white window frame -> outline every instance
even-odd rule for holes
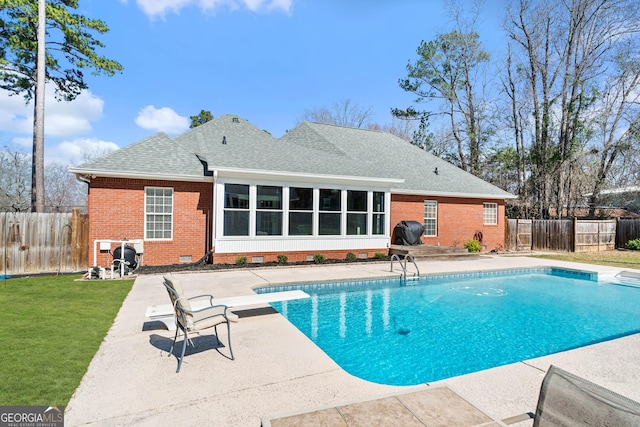
[[[498,204],[494,202],[484,202],[483,205],[483,225],[498,225]]]
[[[372,211],[373,205],[371,201],[372,195],[372,191],[360,190],[348,189],[342,192],[346,195],[345,200],[345,208],[346,212],[345,227],[345,233],[349,236],[371,235],[371,225],[369,219],[372,215]],[[348,193],[351,192],[360,192],[365,193],[365,211],[352,211],[348,210]],[[364,225],[365,229],[365,233],[356,232],[356,233],[349,234],[348,226],[348,222],[350,215],[359,216],[363,216],[365,219]]]
[[[255,226],[254,230],[257,236],[280,236],[284,235],[285,231],[283,227],[284,225],[284,205],[285,197],[288,201],[288,194],[285,194],[284,188],[280,185],[272,185],[258,184],[255,186],[256,190],[256,194],[254,198],[255,208]],[[269,208],[265,208],[258,206],[258,187],[265,187],[280,188],[280,209]],[[276,234],[258,234],[258,213],[262,213],[275,213],[279,214],[280,224],[280,233]]]
[[[318,213],[316,208],[318,195],[317,188],[315,188],[311,185],[300,184],[300,185],[293,184],[288,186],[283,186],[283,205],[284,209],[283,218],[283,235],[288,236],[290,235],[297,238],[300,237],[300,238],[314,236],[314,232],[317,227],[317,221]],[[290,196],[292,188],[309,189],[312,193],[312,205],[311,209],[291,209],[290,204]],[[290,234],[290,214],[295,213],[311,214],[311,234]],[[286,223],[286,229],[284,226]]]
[[[368,206],[368,215],[370,219],[370,223],[368,225],[369,235],[374,236],[382,236],[386,234],[386,207],[388,204],[386,195],[384,191],[369,191],[369,200],[370,206]],[[377,211],[374,205],[375,195],[377,193],[382,193],[382,211]],[[382,233],[374,233],[375,219],[375,215],[379,215],[382,221]]]
[[[164,241],[168,241],[173,240],[174,230],[174,208],[175,198],[174,196],[175,192],[172,187],[160,187],[150,186],[144,188],[144,240]],[[164,190],[162,191],[170,190],[171,206],[171,212],[168,213],[164,212],[157,213],[155,212],[148,212],[147,210],[149,206],[146,199],[150,196],[147,192],[151,190]],[[147,215],[162,215],[170,218],[171,229],[170,230],[170,237],[164,237],[160,238],[156,237],[149,237],[148,232],[147,224],[148,226]],[[167,206],[162,204],[161,206]]]
[[[424,200],[423,205],[424,210],[423,215],[423,223],[425,227],[424,236],[431,237],[437,237],[438,233],[438,202],[435,200]],[[433,234],[428,234],[427,220],[434,222],[434,230],[435,230]],[[427,205],[435,207],[434,208],[435,213],[434,217],[427,217]]]
[[[373,228],[373,214],[379,214],[384,222],[384,232],[388,232],[387,218],[389,214],[390,196],[389,191],[353,186],[337,186],[329,184],[294,183],[286,182],[251,181],[243,179],[227,179],[218,181],[219,194],[216,198],[221,219],[217,227],[217,239],[228,240],[235,240],[250,239],[265,240],[281,238],[290,239],[314,239],[318,237],[327,238],[379,238],[386,234],[372,234]],[[224,208],[224,191],[227,184],[249,185],[249,236],[229,236],[224,234],[223,219],[226,208]],[[273,186],[282,188],[282,210],[278,211],[282,213],[282,235],[256,235],[256,220],[258,209],[256,205],[257,186]],[[290,188],[310,188],[313,192],[313,210],[299,212],[308,212],[313,214],[312,235],[289,235],[289,213],[298,211],[289,209]],[[357,212],[367,215],[367,233],[359,235],[347,235],[347,215],[352,212],[347,211],[347,190],[356,191],[367,191],[367,212]],[[334,213],[340,216],[340,234],[332,235],[319,235],[319,217],[320,213]],[[334,189],[340,191],[340,199],[341,209],[337,211],[323,211],[319,195],[320,189]],[[379,212],[373,212],[373,196],[376,192],[384,194],[383,210]]]

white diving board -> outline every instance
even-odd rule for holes
[[[246,306],[301,299],[310,298],[310,295],[303,291],[299,290],[293,290],[291,291],[286,291],[221,298],[213,298],[213,300],[205,299],[194,300],[190,302],[192,310],[196,311],[212,305],[224,305],[232,308]],[[147,307],[146,313],[146,317],[154,321],[159,321],[164,323],[169,330],[175,330],[175,316],[172,304],[164,304],[162,305],[155,305]]]

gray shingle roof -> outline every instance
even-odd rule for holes
[[[365,178],[391,180],[394,191],[421,194],[446,194],[464,196],[511,198],[510,194],[393,135],[384,132],[305,122],[278,139],[257,128],[243,118],[231,115],[222,115],[173,139],[161,132],[101,158],[72,169],[77,174],[107,174],[111,176],[168,176],[177,179],[203,179],[205,175],[204,160],[209,169],[233,169],[283,173]]]
[[[176,175],[181,176],[202,177],[204,173],[203,165],[191,151],[178,145],[175,140],[161,132],[113,152],[105,156],[71,169],[75,173],[83,173],[96,175],[107,174],[111,176],[121,175],[125,176],[136,175],[153,177],[158,176],[167,176]]]

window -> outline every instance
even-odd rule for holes
[[[437,236],[437,201],[424,200],[424,223],[425,229],[424,236]]]
[[[488,225],[498,225],[498,207],[497,203],[483,203],[483,224]]]
[[[165,240],[172,239],[173,215],[173,188],[146,187],[145,190],[145,239],[153,240],[158,239]]]
[[[225,184],[224,203],[224,236],[249,236],[249,220],[250,216],[249,201],[249,186],[237,184]]]
[[[372,235],[384,235],[385,231],[385,216],[384,214],[385,210],[384,206],[385,198],[385,192],[373,192],[373,224]]]
[[[367,207],[368,195],[367,191],[361,191],[347,190],[347,235],[367,235]]]
[[[341,235],[341,190],[333,189],[319,189],[319,196],[320,203],[319,210],[319,226],[318,235]]]
[[[297,236],[304,235],[313,235],[313,188],[305,188],[291,187],[289,193],[289,235],[293,235]]]
[[[220,182],[216,187],[216,201],[222,215],[221,220],[216,223],[220,237],[260,237],[276,236],[296,238],[310,238],[316,236],[366,236],[379,238],[387,233],[387,206],[388,195],[383,191],[375,191],[334,188],[320,188],[307,184],[309,186],[263,185],[249,183]]]
[[[282,187],[270,186],[256,186],[256,236],[267,235],[282,235]]]

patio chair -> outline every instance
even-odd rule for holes
[[[534,417],[533,427],[584,426],[602,426],[631,427],[640,425],[640,403],[623,396],[552,365],[543,380],[535,414],[529,413],[502,420],[505,424],[512,424]]]
[[[238,316],[231,312],[228,306],[222,305],[214,305],[213,295],[200,295],[190,298],[186,298],[179,280],[171,275],[165,275],[163,283],[169,294],[175,312],[176,330],[172,346],[168,353],[173,355],[173,351],[179,331],[182,331],[184,335],[182,350],[178,360],[178,364],[176,373],[180,372],[181,365],[184,358],[186,347],[188,342],[195,347],[193,341],[189,338],[189,334],[194,332],[213,327],[218,345],[222,345],[217,330],[217,325],[226,323],[227,327],[228,341],[230,356],[231,361],[235,359],[233,353],[231,345],[230,322],[238,320]],[[203,308],[196,310],[192,310],[190,302],[201,298],[209,298],[209,305]]]

